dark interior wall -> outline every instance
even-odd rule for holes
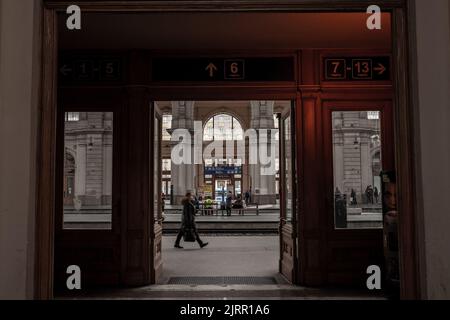
[[[284,50],[304,48],[372,48],[389,49],[391,45],[391,22],[389,13],[382,13],[382,30],[369,30],[366,26],[367,14],[363,13],[244,13],[130,13],[124,14],[82,13],[82,29],[70,31],[65,27],[67,14],[59,14],[59,44],[61,49],[78,49],[82,48],[101,49],[141,49],[182,50]]]

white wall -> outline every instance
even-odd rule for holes
[[[0,299],[19,299],[32,298],[33,292],[35,191],[37,113],[39,73],[39,28],[40,24],[39,9],[34,0],[0,0]]]
[[[415,113],[416,123],[421,128],[416,133],[416,143],[419,147],[417,175],[422,184],[418,186],[418,206],[423,208],[423,214],[421,218],[423,225],[421,232],[423,237],[421,263],[423,275],[423,297],[431,299],[450,299],[450,149],[450,2],[446,0],[416,0],[416,29],[418,72],[417,86],[418,106]]]

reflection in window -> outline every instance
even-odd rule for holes
[[[172,115],[170,114],[164,114],[162,117],[162,140],[166,141],[170,141],[172,139],[168,130],[170,130],[172,126]]]
[[[292,176],[293,173],[292,168],[292,152],[291,133],[292,135],[291,128],[291,117],[289,116],[283,120],[284,125],[284,144],[285,166],[285,203],[286,219],[289,223],[292,219],[293,207]]]
[[[275,128],[274,133],[275,131],[274,136],[275,141],[279,141],[279,122],[278,115],[276,114],[273,115],[274,121],[274,130]]]
[[[203,138],[204,141],[221,140],[243,140],[243,132],[242,127],[238,120],[230,115],[224,114],[218,114],[209,119],[206,123],[204,127],[204,131]]]
[[[80,119],[80,113],[78,112],[66,112],[65,115],[65,121],[69,122],[69,121],[73,122],[71,121],[79,121]]]
[[[153,198],[154,220],[160,222],[162,215],[162,195],[160,189],[160,185],[161,179],[158,177],[161,177],[161,161],[160,163],[161,156],[161,152],[160,133],[162,130],[162,120],[158,117],[154,117],[154,134],[153,141],[154,155],[153,162],[154,166],[153,171],[153,183],[154,191]]]
[[[381,153],[381,123],[378,111],[346,111],[332,113],[333,137],[333,146],[335,217],[335,228],[342,229],[381,228],[382,222],[381,185],[380,174],[382,170]]]
[[[162,171],[171,171],[171,159],[162,159]]]
[[[73,123],[75,118],[79,119],[79,112],[65,112],[64,139],[64,166],[63,189],[63,229],[111,229],[112,209],[113,152],[113,112],[87,112],[83,118],[84,122]]]

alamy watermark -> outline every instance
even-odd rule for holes
[[[69,290],[80,290],[81,288],[81,270],[79,266],[77,265],[71,265],[67,267],[66,272],[69,275],[66,282],[66,285]]]
[[[171,135],[171,140],[173,144],[171,155],[171,160],[174,165],[191,164],[203,164],[204,159],[233,159],[237,158],[241,159],[242,164],[259,165],[261,175],[276,175],[276,160],[278,152],[278,144],[279,142],[276,138],[279,129],[249,129],[242,133],[242,139],[234,140],[215,139],[205,146],[203,143],[203,127],[201,121],[194,121],[194,128],[193,133],[187,129],[175,129]],[[229,133],[226,129],[224,136],[232,136],[231,128]]]

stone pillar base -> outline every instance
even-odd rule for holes
[[[260,205],[269,204],[276,204],[277,196],[276,194],[267,195],[257,194],[252,194],[251,198],[252,202],[251,200],[252,203],[256,203]]]

